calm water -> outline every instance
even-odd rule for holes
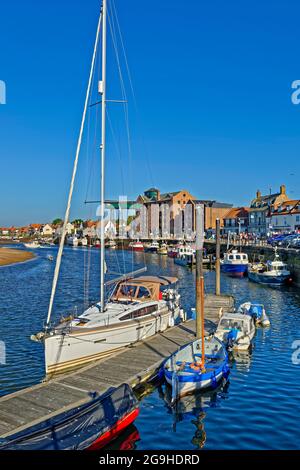
[[[140,415],[136,422],[114,446],[125,448],[132,446],[138,449],[193,449],[201,447],[208,449],[300,449],[300,433],[298,427],[300,415],[300,366],[292,363],[292,342],[300,338],[300,294],[297,288],[274,289],[249,283],[247,279],[238,280],[222,277],[222,292],[234,294],[238,303],[248,300],[264,303],[271,320],[271,329],[259,329],[255,337],[253,354],[249,356],[244,354],[233,362],[229,383],[225,388],[204,396],[193,396],[180,401],[177,410],[171,410],[168,404],[168,389],[163,385],[142,399]],[[0,365],[0,394],[6,394],[40,381],[44,375],[43,347],[30,341],[30,335],[41,330],[46,317],[54,267],[54,263],[47,260],[47,254],[56,255],[56,249],[40,249],[36,260],[23,264],[0,269],[0,339],[6,343],[7,365]],[[94,300],[98,298],[99,282],[99,252],[95,250],[66,248],[54,309],[54,318],[72,311],[75,305],[81,310],[85,299]],[[173,264],[171,259],[157,255],[111,251],[106,253],[108,268],[116,272],[143,267],[145,255],[149,274],[158,272],[178,276],[183,305],[188,310],[194,303],[194,272]],[[214,272],[206,272],[206,291],[214,291]],[[90,265],[90,279],[85,275]]]

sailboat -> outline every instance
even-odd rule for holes
[[[227,379],[230,370],[229,368],[227,351],[224,345],[217,337],[213,336],[206,337],[204,329],[204,279],[202,271],[203,229],[203,206],[196,206],[196,224],[197,228],[196,245],[196,266],[197,270],[196,279],[196,293],[200,288],[201,294],[201,301],[197,308],[197,316],[201,316],[200,320],[196,325],[198,339],[184,346],[169,357],[163,364],[162,369],[167,383],[172,386],[173,394],[173,401],[187,394],[199,391],[216,388],[221,381]],[[197,304],[200,296],[197,296]]]
[[[65,371],[104,357],[138,341],[143,340],[157,333],[165,330],[175,322],[180,316],[179,295],[176,288],[177,278],[161,276],[136,276],[146,269],[139,270],[132,273],[123,275],[113,281],[105,282],[105,240],[104,223],[99,224],[101,228],[100,245],[100,300],[78,316],[65,319],[55,325],[51,325],[51,319],[53,304],[60,268],[62,254],[69,218],[73,191],[85,121],[91,90],[100,34],[102,28],[102,75],[98,89],[101,96],[101,190],[100,221],[104,221],[105,195],[106,122],[106,88],[107,0],[104,0],[98,25],[84,107],[75,158],[69,194],[60,243],[56,263],[46,324],[44,331],[32,336],[33,340],[42,341],[45,349],[45,366],[47,375]],[[114,283],[115,287],[109,299],[105,298],[105,288]]]

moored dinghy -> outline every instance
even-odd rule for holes
[[[263,304],[252,303],[250,302],[246,302],[242,304],[241,304],[239,308],[238,309],[238,313],[250,315],[254,320],[255,324],[259,326],[266,327],[270,326],[270,321],[267,315]]]
[[[213,336],[206,337],[204,325],[204,279],[202,266],[203,254],[204,228],[204,207],[199,205],[196,208],[196,312],[196,333],[197,339],[181,348],[181,349],[170,356],[165,362],[163,366],[163,370],[166,381],[172,386],[173,401],[182,396],[188,393],[204,390],[211,388],[215,388],[222,379],[227,379],[229,372],[228,356],[225,347],[219,339]]]
[[[228,356],[224,345],[215,337],[204,337],[205,353],[205,362],[202,364],[202,339],[197,340],[185,346],[167,359],[163,366],[164,375],[168,383],[174,388],[175,396],[179,397],[192,392],[214,388],[219,384],[222,379],[227,379],[229,372]]]
[[[224,313],[221,318],[214,336],[225,343],[226,347],[232,350],[237,350],[246,351],[251,347],[252,341],[256,331],[254,321],[252,317],[253,316],[232,312],[228,313]]]

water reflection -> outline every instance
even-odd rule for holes
[[[209,408],[216,408],[221,406],[221,402],[228,397],[229,389],[229,381],[225,382],[217,387],[217,389],[208,391],[201,393],[190,394],[180,398],[174,403],[172,403],[172,388],[167,384],[160,385],[158,388],[159,397],[165,402],[168,412],[172,415],[173,420],[172,425],[172,431],[176,434],[178,422],[189,421],[195,428],[193,436],[191,438],[191,443],[195,448],[202,449],[205,445],[207,436],[205,429],[205,419]]]

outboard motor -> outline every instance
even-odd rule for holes
[[[227,335],[226,342],[226,348],[230,351],[232,350],[237,339],[238,331],[236,328],[232,328]]]

